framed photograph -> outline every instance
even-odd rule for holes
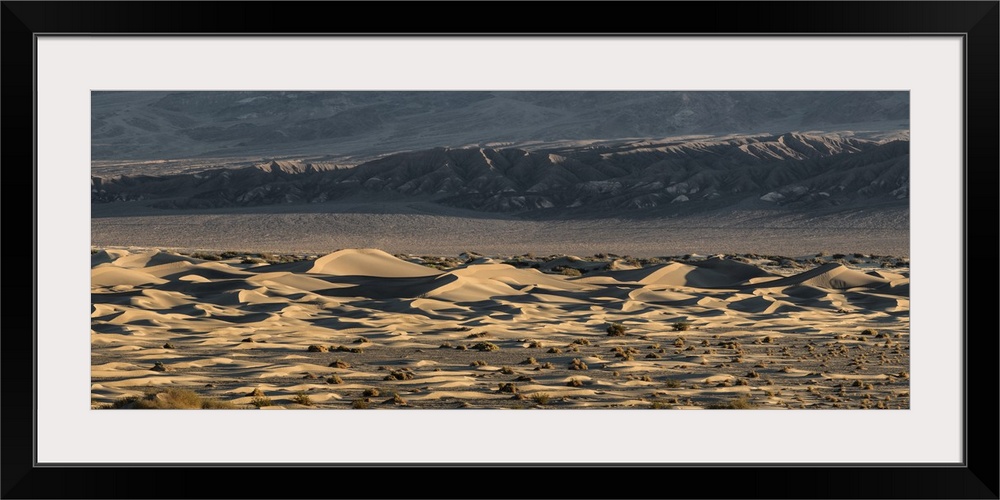
[[[322,3],[77,3],[3,2],[5,162],[9,175],[30,171],[33,197],[32,320],[7,324],[3,354],[3,390],[11,402],[3,408],[3,497],[285,496],[310,468],[336,468],[375,481],[389,473],[440,474],[459,468],[514,469],[531,481],[567,468],[613,470],[615,482],[551,486],[538,496],[622,496],[621,481],[644,481],[650,472],[725,474],[733,480],[698,483],[681,489],[689,497],[998,498],[997,449],[980,444],[997,423],[996,395],[996,336],[970,333],[969,313],[983,310],[970,286],[969,237],[995,229],[997,184],[998,2],[581,4],[600,11],[604,25],[553,31],[543,17],[514,21],[501,11],[517,4],[467,4],[459,16],[485,22],[474,34],[437,19],[418,32],[388,32],[375,21],[384,3],[351,4],[351,17],[331,21]],[[424,478],[419,483],[378,481],[377,496],[470,496],[440,491]],[[234,468],[274,475],[275,481],[228,481],[212,492],[191,489]],[[456,15],[456,5],[393,5],[401,19]],[[491,495],[523,497],[524,485],[491,486]],[[148,492],[146,482],[163,473],[181,476]],[[293,496],[329,496],[323,488]]]

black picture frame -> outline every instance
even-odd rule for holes
[[[964,298],[964,458],[962,464],[900,464],[873,466],[842,464],[705,465],[593,464],[357,464],[322,467],[313,465],[209,466],[192,464],[152,466],[38,466],[34,452],[34,409],[37,395],[27,374],[35,374],[34,321],[45,309],[45,296],[34,285],[29,316],[23,289],[37,277],[37,219],[8,205],[5,220],[8,237],[33,236],[33,269],[18,264],[24,256],[10,257],[3,288],[6,310],[1,344],[2,476],[0,482],[3,498],[187,498],[192,497],[301,498],[356,496],[387,497],[523,497],[856,498],[997,498],[1000,491],[998,448],[993,438],[998,422],[998,337],[993,320],[985,329],[972,331],[971,313],[995,310],[995,303],[985,304],[986,296],[967,292]],[[9,203],[32,186],[33,200],[37,200],[34,134],[35,89],[34,48],[38,34],[259,35],[387,34],[606,35],[826,35],[835,36],[911,34],[960,35],[964,39],[965,127],[963,257],[975,248],[996,248],[999,121],[1000,2],[738,2],[558,3],[542,8],[539,3],[406,3],[246,2],[3,2],[1,10],[3,164]],[[479,492],[454,487],[455,470],[464,476],[483,477]],[[547,13],[564,9],[586,12],[583,23],[571,23]],[[963,290],[969,291],[969,260],[963,262]],[[677,12],[673,15],[645,15],[641,12]],[[345,15],[329,16],[331,6]]]

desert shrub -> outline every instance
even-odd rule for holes
[[[122,397],[117,399],[111,403],[102,408],[109,409],[129,409],[133,408],[135,403],[141,399],[141,396],[128,396]]]
[[[531,342],[530,340],[528,347],[531,348],[542,348],[543,346],[542,342],[536,340],[532,340]]]
[[[692,325],[690,322],[676,322],[671,325],[674,331],[686,331],[690,329]]]
[[[336,375],[333,375],[326,379],[327,384],[342,384],[343,380],[340,376]]]
[[[176,347],[174,344],[167,342],[161,347],[164,349],[176,349]]]
[[[368,388],[370,389],[366,389],[363,393],[363,396],[368,397],[377,397],[380,395],[380,391],[376,388]]]
[[[329,349],[325,346],[319,345],[310,345],[306,348],[308,352],[327,352],[328,350]]]
[[[677,388],[681,387],[681,383],[679,380],[673,379],[668,379],[665,381],[665,385],[669,388]]]
[[[498,387],[498,392],[505,393],[510,393],[515,394],[518,392],[516,384],[512,383],[500,383]]]
[[[473,345],[472,348],[481,351],[496,351],[500,349],[498,345],[488,342],[480,342]]]
[[[346,368],[350,368],[351,365],[348,363],[339,359],[337,359],[329,364],[328,366],[330,367],[346,369]]]
[[[537,364],[537,362],[536,358],[532,357],[528,357],[528,358],[521,362],[520,363],[520,364],[525,365],[533,365]]]
[[[611,323],[606,329],[608,336],[616,337],[625,336],[626,334],[626,327],[620,323]]]
[[[575,378],[573,378],[568,381],[566,385],[570,387],[581,387],[584,385],[582,380]]]
[[[573,345],[582,345],[587,346],[591,345],[590,341],[587,339],[576,339],[570,344]]]
[[[655,401],[650,404],[650,409],[671,409],[674,407],[673,406],[661,401]]]
[[[220,400],[213,398],[204,398],[202,402],[202,409],[233,409],[237,407],[231,403],[227,401]]]
[[[293,402],[303,405],[310,406],[314,405],[314,403],[311,399],[306,393],[302,392],[298,392],[293,398]]]
[[[410,380],[414,378],[413,374],[411,372],[404,370],[400,370],[396,371],[390,371],[392,372],[383,379],[385,380]]]
[[[390,398],[383,402],[383,404],[390,404],[400,406],[407,406],[408,404],[406,400],[396,393],[394,392]]]
[[[877,330],[871,329],[866,329],[861,332],[862,335],[869,335],[873,336],[878,334]]]
[[[535,393],[530,396],[531,400],[540,405],[546,405],[550,400],[550,396],[548,393],[540,392],[539,393]]]
[[[470,362],[470,366],[476,367],[483,366],[487,366],[488,364],[486,361],[482,360],[476,360],[471,363]]]
[[[185,389],[171,388],[161,391],[151,391],[142,396],[133,396],[116,400],[110,407],[120,409],[207,409],[236,408],[230,403],[202,397],[193,391]]]
[[[706,408],[711,409],[751,409],[757,407],[748,398],[744,397],[725,402],[721,402],[708,405]]]
[[[365,399],[357,399],[352,402],[352,409],[366,409],[370,408],[370,402]]]
[[[271,264],[286,263],[296,262],[304,260],[309,260],[304,257],[293,255],[284,254],[284,255],[275,254],[267,253],[260,253],[256,256],[262,259]]]
[[[639,259],[627,256],[622,259],[623,264],[634,267],[641,267],[642,263]]]
[[[192,259],[193,258],[210,261],[219,261],[223,258],[216,254],[207,253],[201,252],[191,254]]]
[[[570,277],[578,277],[582,276],[581,271],[575,268],[565,267],[560,272],[562,275]]]
[[[588,366],[579,358],[574,358],[569,364],[569,369],[574,370],[587,370]]]
[[[263,396],[257,396],[252,399],[250,403],[254,406],[258,408],[268,406],[273,406],[273,401],[269,397]]]
[[[515,373],[513,369],[508,366],[504,366],[500,368],[500,373],[507,375],[511,375]]]

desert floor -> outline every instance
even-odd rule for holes
[[[339,203],[176,211],[143,208],[139,203],[92,204],[91,245],[98,247],[153,247],[192,251],[212,249],[284,253],[307,252],[322,254],[341,248],[377,248],[393,254],[455,255],[466,250],[488,255],[537,254],[591,255],[606,252],[643,257],[682,255],[690,253],[717,254],[753,253],[791,256],[814,255],[822,251],[847,254],[856,252],[904,257],[910,256],[910,223],[907,209],[840,211],[825,215],[779,214],[762,210],[717,211],[696,216],[672,217],[535,220],[517,219],[425,203],[388,202],[384,203]]]
[[[601,254],[581,258],[569,256],[394,255],[375,249],[349,249],[321,255],[216,254],[96,247],[92,249],[91,407],[134,407],[134,400],[165,398],[165,389],[184,389],[238,408],[350,409],[355,408],[633,408],[759,408],[764,409],[909,408],[909,261],[901,258],[864,254],[824,254],[793,258],[764,255],[681,256],[640,259]]]

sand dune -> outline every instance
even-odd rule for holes
[[[322,274],[338,276],[367,276],[391,278],[433,276],[441,273],[425,267],[403,261],[389,254],[377,249],[363,249],[359,250],[341,250],[316,259],[314,265],[306,272],[310,274]]]
[[[130,286],[148,284],[162,284],[167,282],[167,280],[160,279],[147,273],[137,270],[112,267],[100,267],[94,269],[91,274],[92,284],[104,286]]]
[[[793,285],[809,285],[827,289],[847,289],[863,287],[870,288],[888,284],[889,280],[854,270],[852,270],[841,264],[833,263],[828,263],[811,270],[783,279],[762,282],[757,286],[773,287]]]
[[[611,271],[606,274],[622,282],[634,282],[650,285],[663,285],[702,288],[714,288],[737,287],[751,282],[751,279],[774,278],[773,275],[755,266],[731,260],[716,258],[711,258],[704,261],[690,264],[684,264],[676,262],[628,271]]]
[[[642,267],[610,257],[603,261],[573,257],[534,259],[534,269],[507,265],[502,258],[465,258],[443,270],[373,249],[341,250],[311,260],[265,265],[237,258],[214,262],[163,251],[105,249],[92,253],[92,400],[95,407],[169,387],[184,388],[246,408],[701,408],[750,406],[760,408],[908,408],[909,269],[901,266],[886,271],[873,259],[850,265],[829,258],[783,267],[771,260],[691,257]],[[584,271],[581,277],[561,274],[566,267]],[[623,325],[620,335],[608,329],[611,324]]]

